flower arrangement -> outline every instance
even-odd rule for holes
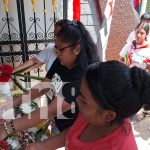
[[[0,65],[0,82],[8,82],[9,79],[12,74],[13,70],[13,69],[10,65],[4,64],[6,65]]]
[[[14,133],[8,136],[7,136],[6,140],[1,141],[0,144],[0,150],[17,150],[21,148],[22,147],[27,144],[32,143],[39,141],[43,141],[48,138],[52,136],[52,135],[49,129],[48,130],[49,125],[51,122],[51,120],[46,120],[48,121],[43,122],[32,128],[18,132],[14,132]],[[16,119],[31,112],[38,108],[38,106],[36,102],[31,102],[33,103],[20,104],[22,105],[16,106],[14,109]],[[13,94],[14,97],[18,96],[22,93],[17,93],[19,92]],[[2,103],[6,101],[4,100],[2,100]]]
[[[21,148],[23,146],[29,143],[32,143],[38,141],[42,141],[50,137],[51,135],[50,130],[49,132],[48,127],[51,121],[49,120],[48,120],[45,122],[40,124],[35,127],[19,132],[14,132],[14,134],[10,135],[7,136],[6,140],[0,141],[0,150],[17,150]],[[33,65],[27,67],[18,71],[13,73],[13,69],[12,66],[8,65],[0,65],[0,83],[2,83],[9,82],[7,81],[11,78],[14,83],[24,92],[27,90],[16,80],[15,76],[19,76],[32,79],[41,80],[44,78],[33,76],[31,76],[26,74],[22,74],[23,72],[33,66]],[[22,104],[14,108],[15,116],[17,118],[18,118],[33,111],[38,108],[38,106],[36,102],[32,102],[30,103]],[[18,93],[14,93],[13,97],[21,96],[22,92],[16,92]],[[5,103],[6,100],[4,98],[0,98],[0,105],[4,103]],[[11,126],[12,124],[12,128],[14,128],[13,125],[13,121],[11,120],[12,121]],[[7,131],[7,127],[4,125],[6,128]]]
[[[39,80],[41,80],[39,81],[43,80],[43,77],[31,76],[32,75],[22,74],[22,73],[30,68],[35,65],[37,64],[33,64],[22,69],[13,73],[13,69],[12,66],[5,64],[1,65],[0,66],[0,83],[1,83],[5,82],[4,83],[9,81],[10,77],[14,83],[24,92],[26,92],[26,89],[16,80],[16,76],[18,76],[32,79]]]
[[[8,146],[9,147],[6,141],[4,140],[2,141],[0,141],[0,150],[8,150]]]

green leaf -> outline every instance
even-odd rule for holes
[[[15,76],[19,76],[28,78],[42,81],[44,78],[42,77],[33,76],[29,75],[16,73]]]
[[[32,101],[31,103],[31,107],[34,108],[38,108],[38,106],[36,102]]]
[[[41,131],[37,133],[35,137],[35,141],[38,142],[40,142],[43,134],[43,131]]]
[[[13,75],[17,75],[15,74],[21,73],[32,67],[38,63],[35,63],[31,65],[17,71],[12,74]]]
[[[46,131],[47,130],[49,125],[51,121],[51,119],[49,119],[45,125],[44,124],[43,128],[39,129],[36,134],[35,139],[36,142],[39,142],[41,140],[42,136]]]
[[[15,79],[11,77],[12,81],[24,92],[28,91]]]

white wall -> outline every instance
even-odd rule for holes
[[[100,23],[97,11],[95,2],[93,1],[95,0],[81,0],[80,3],[81,7],[80,5],[81,9],[81,17],[80,19],[86,27],[92,36],[93,40],[96,42],[97,42],[97,38],[100,26]],[[73,16],[73,0],[68,0],[68,19],[72,20]]]

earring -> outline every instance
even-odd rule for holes
[[[74,53],[77,55],[78,55],[78,52]]]

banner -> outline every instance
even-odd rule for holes
[[[53,8],[54,13],[56,13],[56,0],[52,0]]]
[[[36,11],[36,6],[37,0],[31,0],[33,9],[34,14]]]
[[[73,20],[80,20],[80,0],[73,0]]]
[[[108,38],[109,36],[111,23],[113,10],[115,2],[115,0],[107,0],[107,2],[104,13],[102,23],[100,29],[98,38],[97,42],[97,46],[101,60],[101,61],[105,61],[106,60],[105,56],[107,44],[108,42]]]
[[[5,11],[8,12],[8,0],[3,0],[3,2],[5,6]]]
[[[137,11],[139,15],[140,15],[142,3],[142,0],[135,0],[133,1],[135,10]]]

